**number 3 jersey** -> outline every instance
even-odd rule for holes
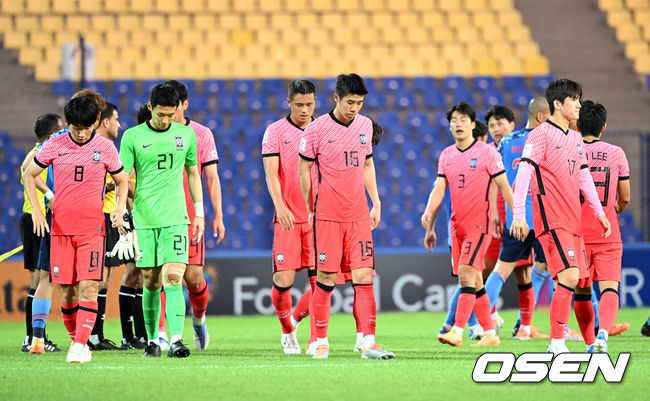
[[[580,169],[588,167],[584,153],[584,145],[581,135],[577,132],[570,129],[566,131],[551,121],[547,121],[530,132],[526,140],[521,161],[531,163],[535,170],[535,176],[530,183],[533,208],[534,229],[537,236],[552,229],[564,229],[575,235],[582,236],[581,219],[581,208],[579,192],[579,183]]]
[[[62,134],[51,138],[44,144],[34,160],[36,164],[43,168],[52,167],[56,192],[54,204],[51,235],[105,235],[105,218],[102,210],[106,175],[107,170],[110,174],[116,174],[122,171],[122,165],[113,142],[94,132],[86,143],[75,142],[69,133]]]
[[[165,130],[160,131],[153,128],[148,121],[127,130],[123,135],[120,150],[120,158],[127,173],[134,169],[136,176],[136,186],[134,199],[133,214],[136,228],[147,229],[190,224],[187,212],[183,187],[183,172],[186,166],[193,166],[197,164],[196,141],[196,136],[192,128],[174,122]]]
[[[618,181],[629,180],[629,164],[624,152],[620,147],[596,140],[592,142],[585,142],[584,149],[587,162],[604,212],[611,225],[612,233],[607,239],[602,237],[602,228],[594,216],[593,211],[586,201],[582,206],[582,223],[584,240],[586,244],[601,243],[622,243],[616,208]]]
[[[475,140],[469,147],[461,151],[455,144],[444,149],[440,156],[438,163],[438,176],[446,179],[449,187],[451,204],[450,231],[452,236],[463,236],[474,233],[491,233],[489,198],[490,187],[492,179],[505,172],[501,157],[494,147]]]
[[[309,161],[315,161],[317,168],[317,182],[318,188],[312,191],[317,193],[314,208],[317,219],[341,222],[357,222],[369,218],[368,202],[366,197],[364,179],[364,167],[366,159],[372,157],[372,123],[370,119],[362,115],[358,115],[346,125],[341,122],[331,112],[318,118],[308,125],[303,134],[299,147],[299,153],[302,158]]]

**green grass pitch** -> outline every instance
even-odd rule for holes
[[[68,365],[65,361],[65,352],[31,355],[18,351],[24,335],[24,322],[0,323],[0,400],[38,400],[42,401],[75,400],[93,401],[98,400],[282,400],[461,400],[559,400],[582,397],[600,400],[644,399],[650,387],[650,338],[641,336],[640,329],[650,311],[646,309],[621,309],[618,320],[631,322],[631,330],[610,339],[610,355],[615,358],[619,352],[632,352],[631,360],[621,384],[608,384],[599,376],[594,384],[555,384],[548,382],[537,384],[475,384],[470,376],[478,355],[489,350],[472,348],[467,338],[462,347],[455,348],[436,342],[436,334],[444,318],[443,313],[380,313],[378,317],[378,342],[396,354],[396,359],[387,361],[361,360],[359,354],[352,351],[355,339],[353,318],[349,315],[332,315],[330,327],[331,354],[328,360],[314,360],[304,355],[283,355],[280,344],[280,326],[274,316],[210,317],[207,324],[211,335],[209,350],[194,351],[191,321],[187,319],[184,338],[193,351],[188,359],[143,359],[141,351],[93,352],[93,362],[82,365]],[[490,350],[502,352],[545,352],[548,340],[514,341],[509,334],[516,317],[516,311],[502,311],[506,324],[502,332],[502,346]],[[48,323],[48,335],[64,349],[70,344],[61,321]],[[120,335],[119,320],[108,320],[105,325],[106,336],[118,342]],[[548,334],[548,310],[539,309],[533,322]],[[308,321],[297,332],[304,353],[308,335]],[[584,352],[584,343],[572,342],[567,344],[572,351]],[[573,316],[570,325],[578,328]]]

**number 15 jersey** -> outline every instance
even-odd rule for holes
[[[364,167],[366,159],[372,157],[372,123],[370,119],[362,115],[358,115],[346,125],[341,122],[331,112],[318,118],[308,125],[303,134],[300,144],[299,154],[304,160],[315,161],[317,168],[317,182],[318,188],[313,188],[313,192],[317,194],[314,207],[316,219],[343,222],[357,222],[369,218],[368,202],[366,197],[364,179]]]
[[[196,136],[192,128],[173,122],[166,130],[160,131],[154,128],[147,122],[126,130],[122,139],[120,151],[120,158],[127,174],[134,168],[136,175],[136,183],[133,212],[135,224],[137,228],[147,229],[190,224],[188,216],[183,187],[183,173],[185,166],[193,166],[197,164],[196,141]]]

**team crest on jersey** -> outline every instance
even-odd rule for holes
[[[176,144],[177,148],[183,148],[183,138],[178,136],[175,139]]]
[[[582,155],[582,148],[581,144],[577,144],[577,148],[579,155]]]
[[[284,262],[284,258],[283,253],[279,253],[277,256],[277,261],[278,263],[282,263]]]
[[[570,259],[574,259],[575,258],[575,254],[573,249],[572,248],[567,250],[567,253]]]
[[[366,136],[365,134],[360,134],[360,143],[364,145],[367,143]]]
[[[476,168],[477,164],[477,160],[478,159],[474,158],[470,160],[470,168]]]
[[[54,265],[53,268],[53,273],[54,275],[58,275],[59,273],[59,267],[58,265]]]
[[[323,263],[326,261],[326,253],[322,252],[319,255],[319,260],[322,264]]]
[[[92,160],[95,162],[99,162],[101,158],[101,152],[99,151],[94,151],[93,153]]]

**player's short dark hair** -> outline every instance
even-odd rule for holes
[[[70,100],[64,107],[64,116],[69,126],[84,127],[84,128],[93,126],[96,123],[99,112],[96,101],[92,97],[86,96],[81,96]]]
[[[557,100],[563,103],[567,97],[574,98],[574,97],[581,98],[582,96],[582,87],[580,83],[567,79],[559,79],[549,83],[544,94],[549,105],[549,110],[552,115],[554,112],[554,101]]]
[[[316,91],[315,85],[311,81],[307,80],[293,80],[288,87],[288,97],[291,102],[296,94],[300,94],[304,95],[311,94],[315,95]]]
[[[188,92],[186,86],[182,83],[176,80],[168,80],[163,83],[164,84],[169,85],[173,87],[177,90],[179,97],[179,102],[183,102],[187,100],[188,100]]]
[[[139,125],[147,121],[151,120],[151,112],[149,109],[147,104],[143,104],[139,109],[137,113],[136,120],[138,125]]]
[[[488,128],[486,124],[479,120],[475,121],[475,127],[472,132],[473,138],[476,139],[483,137],[485,137],[488,133]]]
[[[384,132],[383,128],[375,119],[371,118],[370,118],[372,125],[373,130],[371,143],[373,147],[374,146],[375,146],[380,142],[381,136]]]
[[[106,101],[102,95],[91,89],[85,88],[73,94],[72,99],[79,97],[90,97],[96,102],[98,111],[101,112],[106,106]]]
[[[104,108],[101,113],[100,120],[101,121],[112,118],[114,112],[118,112],[119,114],[118,108],[115,104],[108,102],[106,102],[106,106]]]
[[[62,118],[60,115],[53,113],[47,113],[39,115],[35,120],[34,125],[34,132],[40,141],[56,131],[59,127]]]
[[[495,119],[499,120],[503,118],[507,119],[508,122],[514,122],[515,118],[513,111],[507,107],[500,105],[493,105],[488,111],[485,115],[485,123],[489,123],[490,118],[494,117]]]
[[[604,105],[589,100],[581,102],[581,107],[577,124],[583,136],[591,135],[599,137],[606,122],[607,118],[607,111]]]
[[[368,91],[365,82],[362,77],[354,73],[349,74],[341,74],[337,76],[336,85],[336,92],[340,100],[341,99],[349,94],[360,95],[364,96],[368,94]]]
[[[151,92],[150,97],[150,103],[153,110],[156,106],[171,107],[178,107],[180,101],[180,97],[177,89],[173,86],[165,83],[161,83],[154,86]]]
[[[465,102],[461,102],[454,105],[447,111],[447,119],[450,123],[453,112],[457,112],[468,116],[473,123],[476,119],[476,113],[472,106]]]

